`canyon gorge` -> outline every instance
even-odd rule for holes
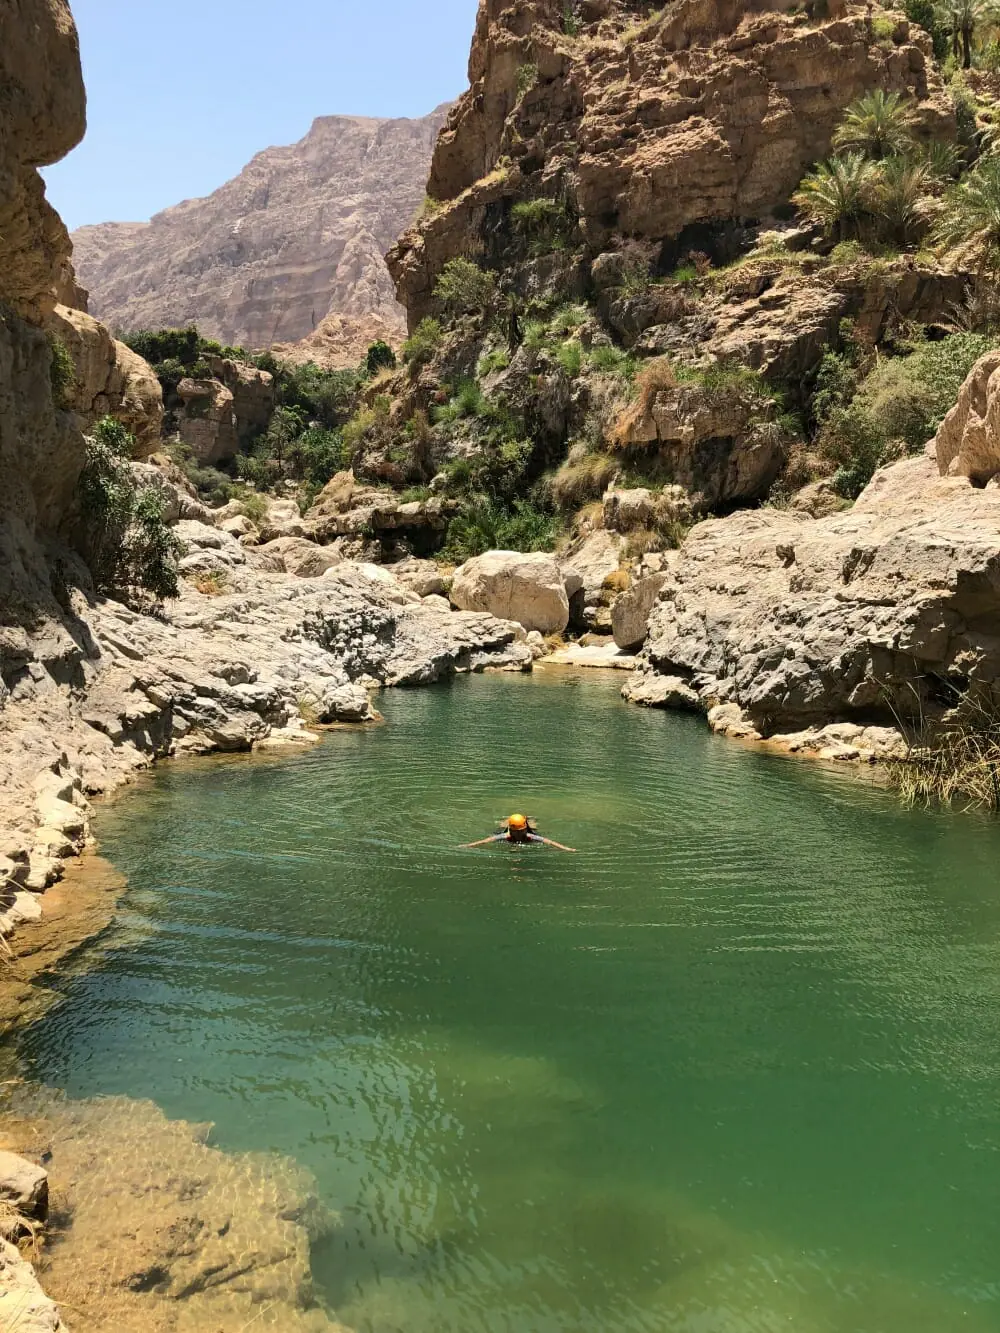
[[[963,801],[995,806],[1000,643],[1000,231],[981,203],[998,185],[1000,86],[984,32],[966,70],[924,8],[843,0],[672,0],[481,0],[465,94],[420,121],[321,116],[299,145],[265,151],[223,189],[139,223],[110,223],[69,234],[46,199],[39,170],[68,153],[85,132],[85,99],[75,25],[66,0],[27,0],[0,19],[0,445],[0,931],[16,958],[90,843],[94,803],[161,759],[307,749],[329,728],[375,727],[379,690],[562,662],[614,666],[630,703],[704,715],[713,732],[927,785],[961,746],[979,756],[946,790]],[[268,1226],[256,1238],[227,1213],[228,1159],[147,1106],[139,1118],[182,1171],[155,1227],[131,1220],[142,1254],[87,1297],[106,1312],[87,1327],[241,1331],[265,1305],[278,1328],[333,1329],[310,1289],[309,1247],[326,1233],[295,1170],[246,1165],[250,1193]],[[36,1135],[26,1109],[0,1183],[24,1246],[44,1222]],[[91,1214],[92,1132],[127,1145],[130,1108],[115,1102],[96,1129],[81,1111],[52,1183],[72,1177],[83,1219]],[[31,1307],[21,1333],[65,1327],[14,1244],[0,1249],[0,1313]],[[183,1230],[186,1183],[219,1170],[194,1229],[218,1237],[208,1255]],[[122,1199],[146,1168],[123,1147]],[[33,987],[12,982],[11,1029]]]

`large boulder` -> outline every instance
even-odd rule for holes
[[[961,389],[957,403],[944,419],[935,439],[935,452],[940,471],[945,475],[967,477],[974,485],[984,486],[1000,473],[1000,351],[990,351],[978,361]]]
[[[522,553],[507,551],[492,551],[467,562],[456,571],[451,590],[451,602],[462,611],[488,612],[499,619],[516,621],[527,630],[536,630],[543,634],[562,633],[569,623],[569,604],[564,577],[555,559],[546,553]]]
[[[611,601],[606,584],[618,571],[622,562],[624,542],[620,534],[603,529],[597,529],[569,548],[560,561],[569,595],[573,623],[585,627],[592,623],[597,609]]]
[[[306,538],[307,534],[307,526],[303,520],[297,503],[292,500],[271,499],[268,503],[267,514],[260,524],[260,541],[265,544],[282,537]]]
[[[647,636],[651,611],[667,578],[665,573],[652,573],[633,581],[627,589],[620,593],[613,603],[611,613],[613,635],[616,643],[621,650],[639,648]]]
[[[276,405],[276,392],[273,375],[249,363],[210,355],[206,360],[213,377],[224,385],[233,396],[233,411],[238,439],[242,445],[267,429]]]
[[[960,690],[1000,693],[1000,488],[977,489],[964,477],[941,477],[932,453],[898,463],[878,473],[853,509],[817,520],[793,511],[758,510],[706,522],[693,529],[671,567],[652,614],[645,653],[653,670],[689,681],[705,701],[738,704],[761,734],[832,720],[933,716]]]
[[[697,382],[668,383],[641,396],[622,416],[615,431],[618,448],[655,456],[657,470],[690,495],[692,508],[702,511],[757,500],[765,495],[779,475],[786,460],[786,442],[766,419],[769,409],[754,389],[735,379],[731,384],[710,388]]]
[[[154,491],[162,503],[164,520],[170,525],[182,520],[194,520],[205,526],[213,526],[213,513],[179,484],[173,481],[156,465],[148,462],[136,462],[131,464],[131,472],[139,488]]]
[[[430,596],[446,597],[452,579],[445,575],[437,564],[431,560],[408,559],[392,566],[392,573],[403,586],[423,598]]]
[[[221,382],[211,378],[204,379],[184,378],[178,384],[177,393],[184,405],[177,424],[180,438],[191,450],[198,463],[204,466],[214,465],[231,460],[238,451],[239,443],[233,393]]]
[[[0,1200],[13,1206],[21,1215],[43,1220],[47,1217],[49,1196],[48,1175],[45,1169],[11,1152],[0,1151]]]
[[[320,577],[329,569],[341,563],[344,557],[336,548],[322,546],[300,537],[280,537],[258,548],[258,555],[264,557],[268,568],[305,578]]]
[[[85,430],[107,414],[121,421],[134,436],[136,457],[143,458],[154,452],[160,442],[164,410],[160,384],[148,363],[124,344],[114,340],[104,326],[83,311],[57,305],[47,318],[45,326],[51,336],[64,346],[73,363],[74,379],[63,391],[64,402],[81,418],[81,424]]]

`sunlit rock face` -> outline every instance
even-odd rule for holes
[[[899,15],[891,37],[882,39],[864,2],[839,0],[824,6],[827,17],[810,18],[804,7],[730,0],[687,0],[654,12],[629,0],[589,0],[568,10],[559,0],[483,0],[470,59],[471,88],[452,110],[435,150],[427,193],[442,205],[405,236],[388,260],[412,325],[431,309],[435,279],[445,262],[479,245],[496,252],[512,234],[505,220],[515,200],[543,196],[565,199],[577,216],[593,254],[624,238],[673,249],[709,247],[716,225],[759,219],[784,206],[809,167],[827,153],[835,127],[848,103],[875,86],[904,93],[916,103],[919,133],[932,138],[953,128],[953,113],[933,64],[929,37]]]
[[[73,234],[74,261],[96,314],[112,327],[126,330],[197,325],[205,336],[253,348],[293,344],[311,334],[331,316],[312,354],[357,357],[359,344],[400,333],[404,319],[382,256],[413,219],[423,199],[433,145],[448,108],[443,107],[422,119],[385,120],[342,116],[320,117],[299,144],[262,151],[239,175],[207,198],[187,201],[156,215],[150,223],[109,223],[81,228]]]

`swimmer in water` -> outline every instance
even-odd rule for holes
[[[501,832],[483,840],[464,845],[466,849],[477,848],[500,842],[525,845],[530,844],[541,844],[565,852],[574,853],[576,850],[539,835],[528,817],[522,814],[512,814]]]

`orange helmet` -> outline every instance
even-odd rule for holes
[[[528,824],[528,818],[523,814],[517,813],[511,815],[508,820],[508,828],[519,831],[527,830]]]

